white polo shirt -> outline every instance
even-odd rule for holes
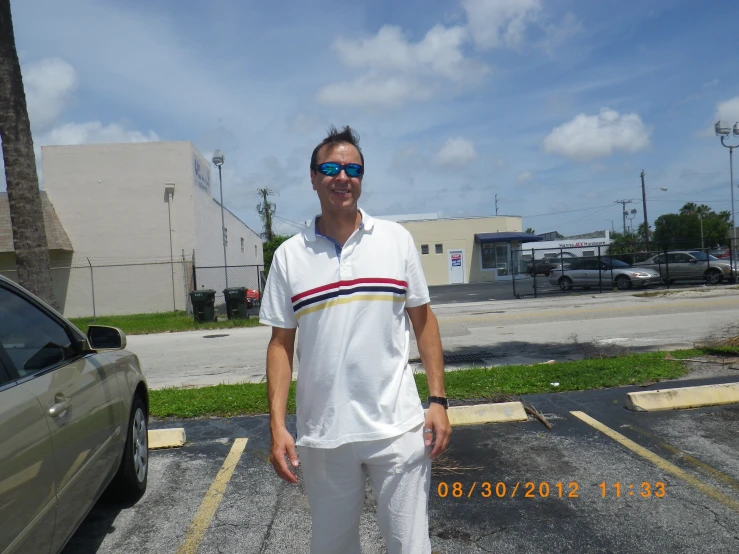
[[[430,299],[420,260],[410,233],[398,223],[374,219],[361,210],[362,226],[353,233],[342,248],[328,238],[316,234],[315,219],[308,229],[284,242],[275,252],[261,304],[260,323],[283,328],[298,328],[297,353],[299,368],[297,383],[297,445],[321,448],[334,448],[349,442],[376,440],[400,435],[424,421],[424,414],[411,369],[408,363],[411,327],[405,308],[428,304]]]

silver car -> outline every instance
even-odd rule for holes
[[[700,251],[672,251],[656,255],[644,261],[635,263],[635,267],[652,269],[659,272],[663,280],[671,282],[679,280],[704,280],[710,284],[719,284],[723,279],[732,280],[736,274],[736,269],[730,261],[716,258]]]
[[[137,500],[146,490],[148,469],[148,388],[136,356],[123,349],[126,345],[125,333],[113,327],[90,326],[86,336],[56,311],[24,289],[0,275],[0,554],[57,553],[61,551],[101,494],[107,489],[113,497],[123,500]]]
[[[623,262],[607,257],[599,258],[583,258],[571,261],[568,268],[553,271],[549,278],[550,284],[558,286],[563,290],[569,290],[575,287],[582,287],[586,289],[602,286],[610,288],[615,286],[619,289],[624,290],[634,287],[645,287],[649,285],[662,283],[659,273],[651,269],[641,268],[635,268]]]

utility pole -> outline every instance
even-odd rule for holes
[[[623,199],[625,200],[620,200],[613,202],[622,204],[623,230],[625,236],[626,234],[626,214],[627,214],[625,205],[628,204],[633,203],[633,200],[629,200]]]
[[[648,252],[649,250],[649,233],[647,211],[646,197],[645,186],[645,173],[642,169],[641,174],[642,200],[643,200],[644,227],[645,237],[645,251]]]
[[[495,194],[495,213],[497,217],[498,215],[498,196],[499,195]]]
[[[272,227],[272,218],[275,212],[276,208],[275,204],[268,201],[268,196],[275,194],[275,192],[267,188],[257,189],[257,194],[262,196],[263,201],[257,206],[257,210],[261,217],[264,225],[264,229],[263,236],[267,241],[271,241],[274,236],[274,233]]]

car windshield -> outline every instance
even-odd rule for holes
[[[605,259],[604,261],[606,264],[610,264],[614,269],[621,268],[625,268],[630,267],[630,265],[622,261],[614,259]]]
[[[700,261],[718,261],[718,258],[715,257],[699,251],[695,251],[697,252],[690,252],[691,255],[695,258]]]

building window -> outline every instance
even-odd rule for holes
[[[245,241],[243,237],[241,239],[241,253],[244,253],[245,251]]]
[[[224,227],[223,230],[223,236],[224,244],[227,248],[228,244],[228,241],[227,228]]]
[[[436,244],[435,247],[435,253],[438,254],[443,254],[443,245],[441,244]]]
[[[426,244],[422,245],[421,246],[421,254],[424,255],[428,254],[429,252],[429,246]]]
[[[496,262],[495,243],[481,243],[482,269],[496,269]]]
[[[254,247],[254,252],[255,260],[258,256],[258,249],[256,244]]]

